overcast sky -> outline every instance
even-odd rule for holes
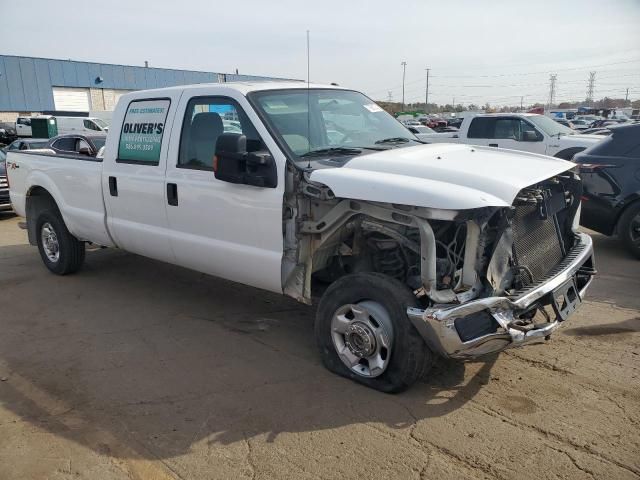
[[[596,71],[595,97],[623,97],[628,86],[630,99],[640,99],[640,0],[453,0],[449,1],[331,0],[308,2],[301,0],[155,0],[151,2],[65,0],[61,2],[46,0],[26,1],[2,0],[1,52],[7,54],[141,65],[148,59],[151,66],[222,72],[231,72],[299,78],[306,78],[306,29],[311,31],[311,81],[332,82],[364,91],[375,99],[386,100],[390,92],[396,102],[402,99],[402,61],[406,61],[406,101],[424,101],[426,66],[431,68],[430,101],[464,103],[519,104],[522,95],[526,104],[547,100],[549,73],[558,73],[556,101],[585,99],[589,71]]]

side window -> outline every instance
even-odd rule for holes
[[[75,151],[79,153],[82,150],[80,149],[85,149],[89,151],[91,151],[91,147],[90,146],[86,141],[82,139],[78,139],[76,142],[76,146]]]
[[[484,139],[493,138],[493,127],[496,120],[492,118],[478,117],[477,118],[473,118],[469,127],[467,137],[470,138],[480,138]]]
[[[158,165],[159,163],[163,134],[170,103],[170,99],[149,99],[147,100],[134,100],[128,105],[120,135],[117,162],[150,165]]]
[[[186,108],[181,135],[179,155],[177,164],[178,168],[189,168],[203,170],[213,170],[217,140],[222,133],[244,135],[247,139],[247,151],[256,151],[264,148],[261,140],[250,121],[242,109],[234,100],[224,97],[197,97],[191,99]]]
[[[521,133],[520,120],[511,118],[497,118],[495,124],[494,138],[498,139],[521,140]]]
[[[66,138],[62,138],[54,142],[52,146],[57,149],[68,152],[75,152],[76,139],[71,137]]]

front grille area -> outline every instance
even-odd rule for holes
[[[519,269],[519,277],[523,286],[528,286],[543,278],[562,261],[563,257],[562,249],[553,217],[541,218],[538,204],[525,204],[516,207],[512,225],[513,233],[513,252],[516,265]]]
[[[10,202],[9,197],[9,190],[6,176],[0,176],[0,205],[6,204]]]

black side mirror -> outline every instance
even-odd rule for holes
[[[247,140],[245,135],[231,133],[223,133],[217,138],[214,166],[214,172],[217,179],[231,183],[250,185],[267,188],[275,188],[277,184],[277,171],[274,160],[269,153],[264,151],[252,152],[247,152]]]
[[[522,141],[529,142],[534,142],[539,141],[539,138],[537,132],[533,131],[525,131],[523,132],[522,133]]]

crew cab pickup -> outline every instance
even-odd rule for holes
[[[314,331],[323,362],[332,371],[387,393],[403,390],[425,374],[436,355],[466,359],[546,339],[577,309],[594,274],[592,240],[578,230],[581,182],[571,162],[541,155],[465,145],[422,145],[399,123],[363,94],[338,87],[284,83],[198,85],[128,93],[122,96],[115,111],[103,158],[69,154],[8,153],[8,167],[11,199],[16,212],[27,219],[28,234],[47,268],[60,276],[78,271],[83,263],[86,242],[124,250],[289,296],[308,304],[319,298]],[[224,130],[233,121],[233,132]]]
[[[421,135],[420,139],[428,143],[459,143],[495,147],[524,151],[552,156],[568,160],[572,159],[575,154],[589,147],[602,140],[601,136],[594,135],[578,134],[573,130],[544,115],[524,113],[506,113],[504,114],[482,114],[465,118],[462,123],[458,132]]]

